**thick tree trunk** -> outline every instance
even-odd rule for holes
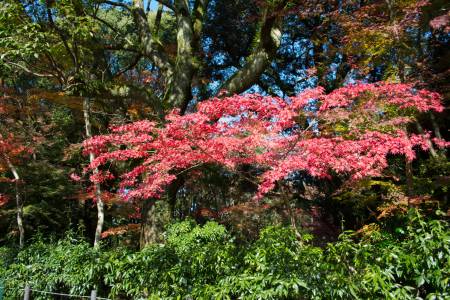
[[[141,222],[140,245],[141,249],[148,245],[158,243],[163,241],[164,226],[170,222],[171,218],[171,213],[170,208],[167,201],[151,199],[148,199],[143,202],[141,213],[142,218]]]
[[[143,0],[133,0],[133,5],[131,8],[134,20],[138,28],[138,32],[140,41],[140,45],[142,53],[152,61],[162,72],[165,76],[166,80],[172,77],[173,73],[173,67],[170,61],[168,56],[162,48],[161,45],[153,40],[153,34],[151,28],[149,24],[147,15],[144,10],[144,4]]]
[[[95,232],[94,241],[94,247],[97,247],[101,238],[102,228],[103,230],[104,216],[104,204],[101,197],[101,188],[99,183],[94,183],[95,194],[95,198],[97,206],[97,224]],[[83,105],[83,109],[85,125],[86,137],[88,138],[92,138],[92,133],[90,119],[90,98],[84,98]],[[90,164],[95,158],[94,152],[89,153]],[[98,173],[98,168],[94,169],[94,174]]]
[[[177,23],[177,56],[175,66],[175,72],[169,82],[168,88],[165,95],[164,100],[172,107],[180,109],[181,113],[185,112],[189,102],[192,97],[192,81],[195,71],[193,60],[194,54],[193,50],[194,42],[194,32],[188,3],[184,0],[175,0],[175,4]]]
[[[16,168],[11,162],[8,157],[4,156],[9,168],[13,175],[15,180],[15,194],[17,213],[17,222],[19,233],[19,248],[22,249],[24,245],[25,231],[23,221],[23,203],[20,190],[20,177],[18,172]]]

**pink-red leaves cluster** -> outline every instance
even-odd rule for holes
[[[122,161],[134,161],[134,167],[119,175],[120,194],[126,199],[159,197],[164,190],[179,174],[201,169],[203,164],[216,164],[235,172],[240,165],[252,165],[261,171],[259,191],[256,197],[261,197],[273,189],[277,181],[282,180],[294,171],[303,171],[320,178],[326,178],[334,174],[341,174],[353,179],[379,175],[387,165],[388,154],[405,155],[409,161],[414,159],[416,145],[425,150],[429,147],[429,135],[408,134],[405,126],[417,112],[433,110],[439,112],[443,110],[439,94],[423,90],[417,90],[407,84],[378,83],[350,85],[326,94],[322,88],[311,89],[289,99],[256,95],[237,95],[222,99],[212,99],[199,104],[195,113],[180,115],[176,110],[167,115],[164,126],[148,121],[141,121],[126,125],[111,128],[111,134],[93,137],[84,142],[84,153],[95,152],[96,158],[87,169],[103,168],[106,164]],[[103,182],[115,178],[108,170],[91,176],[93,182]]]
[[[31,152],[31,149],[21,144],[21,141],[17,138],[11,133],[10,133],[3,135],[2,135],[0,131],[0,159],[3,158],[8,157],[9,159],[13,159],[21,155],[26,154]]]
[[[9,200],[9,197],[7,195],[1,194],[0,195],[0,207],[4,206]]]

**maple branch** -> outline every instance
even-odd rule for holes
[[[198,163],[194,165],[193,165],[190,167],[186,168],[178,173],[174,175],[177,176],[178,176],[191,170],[200,166],[204,165],[206,163]]]
[[[312,126],[313,122],[310,122],[308,126],[303,130],[299,133],[298,132],[297,137],[292,143],[285,153],[281,155],[282,160],[283,159],[294,149],[296,145],[301,139],[303,134]]]

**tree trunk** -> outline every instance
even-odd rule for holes
[[[436,157],[438,156],[436,151],[430,138],[427,138],[427,142],[429,149],[430,154],[432,157]],[[423,128],[419,122],[420,121],[416,121],[416,127],[419,133],[421,134],[425,134],[425,132]]]
[[[408,207],[410,207],[410,198],[413,197],[414,193],[413,180],[413,173],[412,162],[406,159],[405,166],[406,183],[407,189],[408,203]]]
[[[192,97],[192,81],[195,71],[193,60],[194,55],[193,50],[194,34],[191,17],[187,1],[181,0],[177,0],[173,3],[176,9],[177,29],[177,54],[175,66],[175,71],[173,77],[169,82],[168,88],[164,97],[165,102],[169,103],[171,107],[180,109],[182,114],[186,111],[188,104]]]
[[[97,224],[95,232],[94,241],[94,247],[98,247],[103,227],[104,219],[104,206],[103,202],[101,198],[101,188],[99,183],[94,183],[95,194],[95,198],[97,206]],[[84,98],[83,103],[83,109],[85,125],[86,137],[91,139],[92,133],[90,119],[90,98]],[[95,158],[94,152],[89,153],[90,164]],[[96,167],[94,170],[94,174],[98,174],[98,170]]]
[[[170,208],[167,201],[151,199],[146,199],[143,203],[141,214],[142,218],[140,238],[140,247],[141,249],[148,245],[158,243],[163,241],[163,236],[164,226],[170,222],[171,218],[171,213]]]
[[[17,212],[17,222],[19,233],[19,248],[22,249],[24,245],[24,241],[25,233],[23,222],[23,202],[21,197],[20,188],[20,177],[18,172],[16,168],[11,162],[8,157],[4,156],[9,168],[13,175],[15,180],[15,193]]]

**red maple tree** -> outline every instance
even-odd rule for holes
[[[430,134],[408,134],[407,125],[417,113],[433,110],[439,112],[443,110],[439,94],[425,90],[419,90],[408,84],[395,84],[383,83],[350,85],[326,94],[322,88],[311,89],[289,99],[253,94],[211,99],[198,104],[196,112],[182,116],[176,110],[167,115],[163,125],[145,120],[111,128],[111,134],[92,137],[84,142],[84,153],[94,152],[96,157],[86,170],[91,171],[107,164],[122,161],[136,161],[136,166],[119,175],[120,194],[125,199],[158,198],[168,184],[175,180],[178,174],[201,170],[203,164],[216,164],[236,173],[240,165],[251,165],[259,170],[259,189],[256,198],[260,198],[275,188],[276,182],[286,178],[295,171],[304,171],[315,177],[328,178],[335,174],[344,176],[349,180],[357,180],[364,177],[380,175],[388,164],[387,155],[403,155],[410,161],[415,158],[415,146],[427,150],[430,145]],[[116,178],[110,171],[101,171],[90,176],[92,182],[104,182]]]

